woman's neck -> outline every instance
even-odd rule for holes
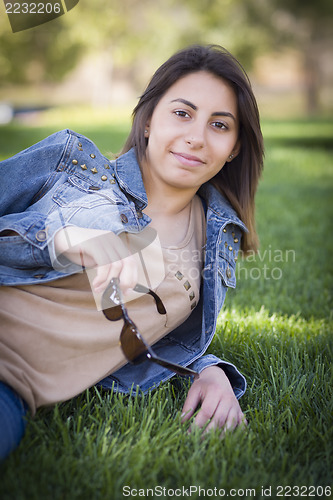
[[[148,204],[144,211],[152,220],[150,226],[156,229],[163,247],[173,246],[176,245],[184,239],[188,229],[191,211],[191,203],[196,193],[194,189],[180,189],[157,182],[153,184],[144,181],[148,200]]]
[[[185,197],[183,195],[179,197],[173,196],[162,195],[157,192],[150,195],[147,193],[148,200],[148,204],[144,212],[151,218],[158,217],[176,217],[184,212],[186,212],[188,209],[195,194]]]
[[[143,180],[148,200],[148,204],[145,210],[145,213],[152,218],[155,216],[168,217],[176,216],[187,210],[196,193],[196,188],[180,188],[167,184],[156,179],[152,179],[150,175],[145,175],[145,171],[143,171]]]
[[[192,200],[181,208],[180,207],[168,206],[161,204],[159,206],[155,205],[148,205],[145,210],[145,212],[151,219],[150,227],[154,228],[157,231],[162,247],[177,246],[182,241],[186,235],[188,230],[191,212]]]

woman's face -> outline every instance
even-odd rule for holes
[[[239,150],[238,134],[239,126],[237,108],[237,98],[231,86],[225,81],[205,71],[201,71],[185,76],[172,85],[159,101],[147,126],[148,145],[146,151],[146,160],[143,164],[144,179],[148,176],[151,182],[165,183],[176,188],[188,188],[197,190],[201,185],[209,180],[219,172],[226,162],[231,161],[229,155],[236,156]]]

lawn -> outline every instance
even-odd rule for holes
[[[216,336],[209,350],[236,364],[248,379],[248,390],[240,401],[249,423],[247,430],[228,434],[221,441],[217,432],[212,432],[203,439],[199,431],[188,433],[188,425],[180,424],[180,414],[188,386],[183,380],[174,380],[145,396],[133,397],[98,391],[92,388],[71,401],[38,411],[37,416],[29,422],[27,433],[20,447],[0,468],[0,496],[1,500],[36,499],[105,500],[139,496],[174,498],[181,496],[191,498],[232,496],[236,498],[297,498],[301,496],[331,499],[333,442],[332,305],[332,253],[333,121],[327,120],[263,122],[266,145],[265,169],[257,199],[257,222],[261,245],[258,255],[238,262],[236,290],[228,292],[224,309],[220,315]],[[82,120],[49,115],[39,126],[9,125],[0,129],[0,149],[2,158],[9,156],[58,129],[68,126],[91,137],[105,153],[118,151],[129,127],[126,119],[112,128],[105,119],[99,127],[95,120],[84,126]]]

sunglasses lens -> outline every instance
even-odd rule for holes
[[[114,306],[106,308],[103,308],[103,312],[107,319],[112,321],[116,321],[121,319],[123,317],[123,313],[122,309],[120,305],[114,305]]]
[[[166,310],[162,301],[158,295],[152,290],[140,284],[137,284],[134,289],[136,291],[140,293],[145,293],[150,295],[154,298],[156,305],[159,314],[166,314]]]
[[[156,302],[157,309],[160,315],[161,314],[166,314],[166,310],[163,303],[162,303],[161,299],[157,296],[155,297],[157,297]]]
[[[148,351],[147,347],[144,342],[142,338],[137,330],[134,326],[127,322],[126,322],[122,330],[120,338],[121,346],[124,353],[126,357],[130,362],[134,364],[138,364],[146,360],[146,355]]]

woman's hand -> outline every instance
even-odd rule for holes
[[[87,268],[95,268],[97,273],[93,281],[94,292],[103,292],[113,278],[118,276],[120,285],[124,293],[136,285],[138,274],[137,265],[135,260],[120,237],[109,231],[83,228],[75,226],[68,226],[57,232],[54,239],[55,250],[57,255],[63,255],[72,262]]]
[[[194,425],[201,428],[206,426],[205,433],[212,429],[219,428],[223,429],[223,435],[226,430],[233,429],[240,425],[246,425],[247,422],[236,398],[230,383],[224,371],[219,366],[211,366],[204,369],[200,374],[199,378],[194,381],[188,393],[182,412],[183,417],[182,421],[184,422],[190,419],[194,413],[197,407],[201,402],[201,407],[194,420]]]

